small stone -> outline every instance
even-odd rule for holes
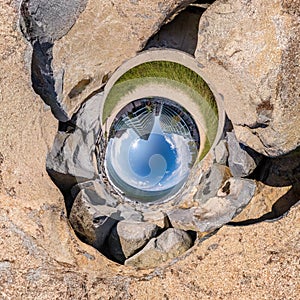
[[[120,221],[113,229],[109,237],[108,241],[108,245],[110,253],[118,260],[122,262],[127,258],[134,254],[147,243],[150,239],[156,235],[158,228],[156,225],[150,223],[142,222],[136,222]]]
[[[225,165],[227,164],[228,156],[227,142],[225,140],[221,140],[214,149],[215,159],[218,164]]]
[[[177,229],[173,228],[169,228],[159,236],[150,240],[146,246],[139,252],[135,255],[125,261],[125,265],[134,267],[139,268],[152,268],[171,259],[175,258],[182,254],[186,251],[192,246],[193,242],[189,234],[184,231]]]
[[[229,155],[228,162],[231,173],[236,177],[245,177],[251,174],[256,168],[262,157],[260,154],[254,152],[249,149],[247,149],[244,145],[239,143],[234,133],[232,132],[227,132],[228,147]]]

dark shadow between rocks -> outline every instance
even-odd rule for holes
[[[143,51],[146,50],[156,48],[171,48],[183,51],[192,55],[193,55],[196,49],[198,37],[198,31],[199,21],[202,14],[205,10],[205,8],[200,6],[196,6],[196,4],[192,4],[182,11],[170,22],[162,26],[160,30],[153,36],[149,39]]]
[[[284,187],[291,186],[290,190],[276,201],[273,205],[271,211],[255,219],[250,219],[238,222],[231,222],[227,225],[238,226],[245,226],[250,225],[264,221],[275,221],[281,218],[287,214],[291,207],[300,201],[300,146],[297,149],[283,156],[275,158],[270,158],[264,157],[263,161],[255,172],[255,179],[256,179],[267,185],[275,187]]]

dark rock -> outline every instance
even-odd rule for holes
[[[43,40],[45,39],[54,41],[64,36],[71,28],[80,14],[85,8],[87,0],[71,0],[67,1],[53,0],[23,0],[21,6],[21,15],[20,24],[22,32],[28,40]]]
[[[229,155],[228,162],[231,173],[236,177],[245,177],[249,175],[254,171],[261,160],[263,155],[256,153],[242,144],[240,144],[236,138],[235,134],[232,132],[228,132],[227,135],[228,147]]]

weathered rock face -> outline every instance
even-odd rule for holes
[[[168,229],[156,238],[151,239],[147,245],[139,252],[135,255],[125,261],[125,265],[130,266],[135,266],[139,268],[151,268],[156,267],[158,263],[162,263],[174,258],[180,255],[190,248],[192,244],[192,240],[190,236],[184,231],[177,229],[171,228]]]
[[[192,230],[203,233],[210,232],[218,228],[227,223],[247,205],[254,195],[256,190],[256,184],[253,180],[236,178],[229,178],[218,191],[215,191],[216,195],[211,194],[209,199],[205,199],[202,204],[200,199],[200,204],[196,207],[189,209],[174,209],[167,214],[173,227],[185,230]]]
[[[205,12],[200,20],[198,45],[195,55],[208,79],[223,96],[225,109],[230,119],[233,123],[238,140],[259,152],[271,156],[277,156],[290,151],[300,145],[299,117],[300,109],[299,95],[300,83],[300,51],[299,2],[290,0],[244,1],[215,1]]]
[[[76,124],[75,128],[71,128],[70,131],[58,131],[55,138],[53,146],[47,157],[47,170],[56,181],[61,183],[60,188],[64,190],[70,189],[73,186],[78,182],[92,179],[96,177],[97,169],[94,162],[94,156],[95,146],[100,130],[100,116],[102,96],[101,93],[93,97],[88,102],[84,103],[76,115],[73,120]]]
[[[192,1],[187,1],[170,0],[162,2],[157,0],[151,4],[146,1],[108,1],[81,0],[64,3],[54,0],[46,2],[31,0],[22,2],[23,30],[26,37],[32,41],[34,50],[32,71],[33,77],[33,85],[36,91],[48,105],[50,105],[54,114],[59,120],[64,122],[71,118],[73,113],[77,110],[85,98],[101,87],[113,70],[120,66],[123,61],[135,55],[144,46],[147,41],[174,12]],[[123,32],[116,36],[115,32]],[[60,37],[59,40],[54,43],[52,42]]]
[[[237,140],[234,132],[227,132],[228,152],[229,150],[228,164],[231,172],[234,177],[245,177],[249,175],[254,171],[261,160],[263,156],[255,152],[251,149],[247,149],[244,145],[239,143]]]
[[[134,254],[147,243],[150,239],[156,235],[158,227],[154,224],[143,222],[136,222],[120,221],[114,228],[108,240],[108,246],[112,255],[118,260],[122,262],[127,258]]]

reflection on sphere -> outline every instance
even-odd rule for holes
[[[159,200],[171,197],[180,189],[186,180],[197,156],[200,143],[199,133],[194,121],[188,112],[178,104],[168,99],[156,97],[150,97],[134,101],[125,106],[117,115],[111,127],[108,142],[106,153],[106,167],[108,175],[113,184],[122,191],[127,198],[144,202]]]

